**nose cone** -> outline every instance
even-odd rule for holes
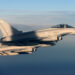
[[[71,34],[74,35],[75,35],[75,28],[74,28],[71,30]]]

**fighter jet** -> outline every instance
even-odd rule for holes
[[[0,20],[0,29],[2,33],[2,36],[0,40],[0,55],[5,56],[9,55],[13,55],[26,54],[26,53],[28,54],[36,51],[37,48],[42,47],[52,46],[56,44],[58,41],[62,40],[65,35],[71,34],[75,34],[75,28],[71,26],[66,24],[62,24],[54,26],[50,28],[44,29],[33,31],[26,32],[20,31],[10,25],[6,22],[2,20]]]

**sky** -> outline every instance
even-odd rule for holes
[[[48,25],[53,25],[61,23],[64,23],[68,24],[75,25],[75,21],[74,23],[75,17],[75,0],[0,0],[0,18],[6,20],[8,23],[13,24],[17,24],[32,25],[30,26],[37,25],[35,26],[43,25],[41,26]]]

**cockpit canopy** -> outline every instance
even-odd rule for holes
[[[60,24],[58,25],[50,27],[53,28],[75,28],[67,24]]]

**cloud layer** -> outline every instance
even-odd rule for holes
[[[38,26],[45,26],[54,25],[58,24],[63,23],[69,24],[74,26],[75,24],[75,20],[74,22],[75,18],[75,11],[53,11],[43,12],[45,11],[41,12],[36,12],[32,11],[34,12],[27,11],[23,11],[17,10],[19,11],[15,11],[11,12],[13,11],[3,12],[4,11],[0,12],[0,18],[1,18],[7,21],[8,23],[13,24],[19,24],[28,25],[35,26],[33,25]]]

